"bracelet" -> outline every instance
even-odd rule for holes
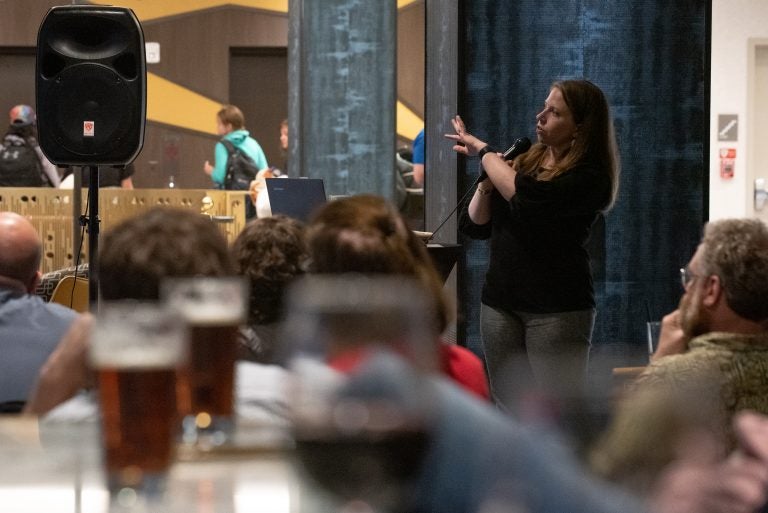
[[[487,145],[483,147],[483,148],[479,150],[478,155],[479,159],[482,161],[483,157],[488,153],[496,153],[496,150],[491,147],[490,145]]]
[[[476,193],[482,196],[488,195],[492,193],[493,191],[493,189],[484,189],[479,187],[476,189]]]

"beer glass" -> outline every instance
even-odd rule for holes
[[[301,280],[289,290],[286,319],[282,328],[281,345],[288,352],[287,361],[292,372],[291,410],[298,468],[309,490],[313,490],[343,504],[338,511],[356,510],[375,512],[400,511],[405,505],[428,445],[431,405],[428,375],[434,370],[438,348],[436,338],[431,332],[432,314],[423,290],[407,279],[392,277],[338,276],[312,276]]]
[[[109,488],[113,496],[127,487],[150,496],[163,491],[166,474],[172,462],[179,426],[176,397],[177,389],[177,371],[186,356],[187,332],[185,323],[178,315],[155,304],[120,302],[102,304],[91,332],[89,351],[89,363],[96,373],[102,423],[103,454]]]
[[[646,323],[647,341],[649,353],[649,357],[652,357],[658,347],[658,345],[661,329],[661,321],[648,321]]]
[[[247,288],[245,279],[238,277],[196,277],[165,280],[161,289],[163,299],[169,307],[178,312],[188,323],[190,331],[189,358],[181,376],[183,395],[179,407],[183,417],[183,441],[205,450],[221,445],[230,440],[234,426],[234,393],[235,363],[238,352],[237,340],[239,328],[247,319]]]

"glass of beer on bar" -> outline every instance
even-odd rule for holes
[[[418,471],[428,449],[433,399],[430,375],[437,366],[438,345],[430,329],[431,309],[423,287],[405,277],[349,275],[333,276],[314,275],[297,280],[288,292],[286,318],[282,328],[281,346],[287,353],[287,364],[292,373],[290,410],[296,447],[296,462],[304,487],[327,491],[338,502],[336,511],[409,511],[408,500],[418,479]]]
[[[179,419],[177,405],[177,372],[186,357],[188,334],[184,320],[175,313],[156,304],[129,302],[107,303],[101,305],[90,336],[89,361],[97,376],[102,425],[103,453],[109,490],[115,498],[126,492],[151,497],[160,495],[164,489],[167,472],[174,458],[174,451],[179,429]]]
[[[204,450],[215,448],[229,442],[234,428],[234,393],[235,363],[238,352],[237,340],[239,328],[247,319],[247,288],[245,279],[238,277],[195,277],[167,279],[162,286],[162,297],[168,306],[179,313],[186,321],[190,328],[189,359],[181,375],[182,387],[185,391],[179,406],[183,417],[183,442]]]

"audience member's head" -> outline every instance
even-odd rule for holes
[[[217,118],[222,126],[228,128],[225,133],[236,130],[243,129],[245,125],[244,116],[241,110],[237,106],[231,105],[225,105],[217,112]]]
[[[103,238],[100,256],[100,282],[102,297],[106,300],[131,299],[154,300],[159,298],[160,283],[164,277],[220,276],[233,275],[234,271],[225,237],[208,218],[189,210],[164,207],[157,207],[119,223],[106,232]]]
[[[682,382],[688,380],[683,387],[674,389],[662,386],[652,386],[633,390],[631,396],[620,402],[614,414],[614,421],[602,434],[590,453],[590,463],[592,471],[602,478],[618,483],[639,495],[647,495],[657,485],[662,473],[671,463],[696,459],[701,463],[715,461],[723,457],[727,451],[723,429],[726,425],[725,413],[718,405],[718,381],[706,366],[689,375],[680,377]]]
[[[288,127],[288,119],[283,119],[280,125],[280,146],[283,151],[288,151],[288,134],[289,136]]]
[[[18,127],[27,126],[31,126],[36,124],[36,115],[32,107],[23,104],[14,106],[9,112],[9,120],[10,124]]]
[[[39,269],[41,259],[42,247],[40,239],[33,225],[24,217],[12,212],[0,212],[0,285],[5,285],[32,293],[36,286],[40,276]]]
[[[328,203],[315,214],[308,228],[307,239],[310,254],[311,270],[318,273],[396,274],[415,277],[434,300],[435,318],[432,325],[436,334],[442,333],[448,325],[450,317],[447,301],[442,289],[442,284],[423,243],[408,229],[404,220],[395,208],[383,198],[371,195],[360,195],[341,199]]]
[[[696,336],[712,331],[732,331],[727,324],[738,320],[755,323],[765,323],[768,319],[768,244],[768,229],[761,221],[754,219],[730,219],[708,223],[702,241],[687,267],[686,290],[680,302],[681,325],[687,336]]]
[[[9,112],[9,127],[7,133],[16,135],[25,139],[37,137],[36,122],[36,115],[34,110],[28,105],[15,105]]]
[[[287,285],[304,272],[307,256],[303,224],[297,220],[284,216],[278,215],[273,217],[259,218],[248,223],[236,240],[232,248],[236,271],[250,280],[250,301],[249,324],[270,324],[278,321],[282,314],[283,298]]]

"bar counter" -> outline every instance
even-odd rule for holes
[[[180,451],[169,473],[167,490],[162,499],[149,505],[132,496],[121,497],[122,501],[110,501],[101,464],[98,422],[91,421],[74,423],[40,422],[34,417],[5,415],[0,418],[0,512],[27,513],[104,513],[108,512],[219,513],[243,513],[247,512],[276,513],[312,512],[329,510],[330,504],[319,497],[316,492],[307,493],[292,463],[291,443],[285,434],[264,426],[240,422],[233,445],[227,449],[203,454],[193,451]]]

